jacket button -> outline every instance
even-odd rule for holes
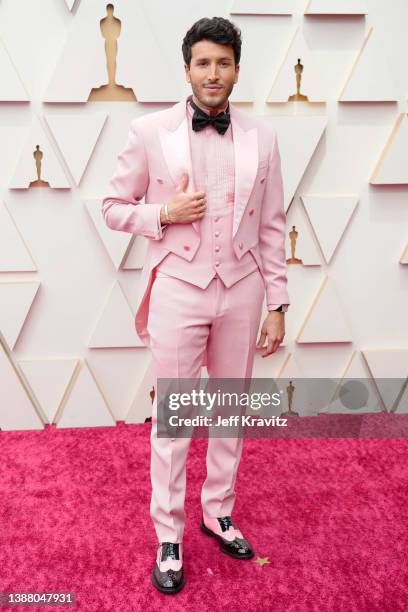
[[[183,246],[184,250],[188,251],[189,249],[190,251],[190,246],[189,245],[185,245]]]
[[[249,215],[253,215],[254,211],[254,209],[250,209],[249,211]]]
[[[264,177],[260,179],[260,182],[263,183],[265,181],[265,177]]]
[[[156,178],[156,179],[158,183],[163,183],[163,179],[159,177]]]
[[[243,248],[243,244],[241,241],[238,246],[239,246],[240,250],[241,249]]]

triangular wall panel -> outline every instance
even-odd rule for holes
[[[13,350],[17,341],[36,295],[41,282],[12,282],[0,282],[0,330],[10,350]]]
[[[138,387],[136,394],[133,400],[125,420],[126,423],[141,423],[145,422],[145,419],[152,416],[152,400],[150,394],[155,383],[151,368],[151,359],[147,366],[142,380]],[[158,392],[156,388],[154,392]]]
[[[293,0],[234,0],[230,12],[231,15],[238,14],[271,15],[291,15],[293,12]]]
[[[307,15],[364,15],[368,13],[366,0],[310,0],[306,8],[305,13]]]
[[[142,347],[144,345],[135,331],[135,317],[118,281],[115,281],[107,301],[94,329],[88,344],[88,348],[111,348]]]
[[[130,249],[125,261],[123,265],[121,269],[128,270],[142,269],[146,259],[147,250],[149,239],[141,235],[137,235],[130,245]]]
[[[30,98],[25,88],[2,39],[0,37],[0,102],[29,102]]]
[[[398,95],[396,91],[395,84],[387,61],[385,55],[384,47],[373,32],[372,26],[367,34],[361,49],[355,61],[348,78],[339,97],[339,101],[344,102],[377,102],[394,101],[398,100]]]
[[[58,428],[83,427],[115,426],[116,424],[102,393],[85,359],[80,367],[79,367],[65,399],[56,418]]]
[[[326,409],[319,411],[332,414],[359,414],[384,412],[385,408],[376,386],[369,373],[366,362],[361,353],[354,351],[342,377],[339,381],[338,385]]]
[[[316,266],[320,266],[322,262],[321,256],[317,246],[308,220],[303,207],[299,201],[294,201],[290,207],[287,214],[286,229],[286,245],[285,247],[287,259],[292,258],[292,247],[291,232],[298,232],[294,239],[294,258],[302,261],[298,264],[288,264],[291,265]]]
[[[296,342],[301,343],[327,343],[352,342],[352,336],[340,304],[337,295],[327,277],[326,277],[297,336]]]
[[[280,377],[282,371],[290,357],[290,353],[285,349],[280,346],[276,352],[265,358],[260,357],[263,351],[257,349],[255,354],[254,367],[254,377],[259,378],[276,378]],[[208,378],[208,370],[205,368],[206,375]]]
[[[397,408],[408,374],[408,349],[380,349],[378,350],[364,350],[363,354],[379,393],[387,410],[394,412]]]
[[[43,429],[43,425],[36,411],[34,403],[30,397],[17,370],[13,364],[7,348],[3,342],[0,330],[0,385],[2,401],[0,401],[0,430],[39,430]]]
[[[72,378],[73,374],[78,363],[78,359],[39,359],[37,360],[19,360],[18,366],[37,400],[39,405],[43,411],[48,423],[52,423],[67,387]]]
[[[28,189],[31,182],[38,180],[36,161],[34,154],[37,150],[37,144],[42,155],[40,171],[40,179],[48,184],[52,188],[69,188],[71,187],[45,132],[37,116],[34,115],[33,120],[28,132],[27,138],[17,165],[12,179],[9,185],[10,189]]]
[[[95,114],[77,115],[43,115],[49,127],[68,166],[76,184],[79,185],[100,135],[105,123],[107,117],[107,113],[93,113]]]
[[[371,178],[369,183],[378,185],[385,184],[408,184],[408,165],[407,161],[408,141],[408,115],[405,113],[401,113],[398,118],[394,126],[385,146]]]
[[[38,270],[21,235],[12,217],[5,204],[0,201],[0,272],[31,272]]]
[[[120,34],[117,40],[116,72],[115,81],[117,85],[132,89],[134,95],[139,102],[177,102],[181,98],[183,82],[181,74],[177,74],[163,51],[153,26],[148,19],[142,3],[125,0],[115,0],[113,17],[120,20]],[[65,45],[57,62],[43,101],[48,102],[87,102],[92,89],[97,89],[108,83],[107,64],[104,39],[100,27],[100,21],[107,17],[107,0],[94,0],[90,2],[81,2],[70,25]],[[160,75],[160,78],[152,78],[152,74]],[[148,50],[148,61],[146,61],[146,50]]]
[[[133,240],[133,233],[111,230],[106,224],[103,218],[101,200],[87,200],[84,203],[98,235],[102,242],[116,270],[120,268],[130,249]]]
[[[408,264],[408,243],[401,257],[400,262],[402,264]]]
[[[326,81],[323,77],[323,67],[319,65],[319,61],[314,53],[310,49],[306,42],[301,28],[297,28],[281,65],[280,69],[268,95],[267,102],[277,102],[281,103],[288,102],[290,96],[296,94],[297,90],[295,67],[298,63],[298,58],[303,66],[303,71],[301,77],[300,94],[307,96],[309,102],[324,102],[328,96],[325,87]]]
[[[327,125],[327,116],[302,116],[274,115],[273,117],[267,116],[260,117],[266,122],[270,121],[277,131],[278,143],[280,152],[284,191],[285,210],[287,210],[297,190],[305,172],[319,144]]]
[[[316,235],[318,241],[321,247],[326,263],[330,263],[333,255],[344,233],[358,202],[358,197],[353,195],[347,196],[313,195],[301,196],[307,213]]]
[[[406,379],[402,388],[401,397],[397,398],[394,406],[392,407],[391,412],[401,413],[406,414],[408,413],[408,379]]]
[[[281,395],[280,413],[282,417],[295,416],[303,417],[315,415],[326,399],[328,392],[323,384],[315,381],[311,384],[310,377],[305,376],[296,360],[293,353],[287,363],[283,373],[279,375],[279,389],[283,391]],[[289,388],[293,389],[290,402]]]
[[[298,361],[293,353],[288,353],[285,358],[276,377],[279,378],[300,378],[304,377],[304,373]]]

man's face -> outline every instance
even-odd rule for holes
[[[213,110],[224,105],[233,89],[234,85],[238,80],[239,68],[239,64],[235,66],[234,54],[232,46],[218,44],[208,40],[201,40],[193,45],[191,50],[192,54],[190,66],[184,64],[187,82],[191,83],[192,90],[194,95],[201,105]]]

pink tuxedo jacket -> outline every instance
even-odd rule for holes
[[[200,220],[187,224],[172,224],[162,231],[160,223],[160,208],[173,196],[180,177],[186,171],[189,176],[187,193],[195,192],[186,110],[186,99],[169,108],[139,117],[132,121],[125,147],[118,156],[116,170],[109,184],[108,194],[102,201],[102,212],[105,222],[111,229],[143,235],[149,239],[146,260],[142,270],[140,294],[135,319],[136,330],[145,345],[149,347],[149,335],[146,329],[150,294],[158,264],[171,252],[188,261],[192,261],[200,243]],[[280,157],[275,129],[265,122],[240,111],[230,104],[231,125],[233,134],[235,170],[235,192],[232,234],[233,249],[238,261],[248,250],[252,253],[264,278],[267,303],[288,304],[285,245],[286,219],[284,204]],[[139,203],[144,196],[145,203]]]

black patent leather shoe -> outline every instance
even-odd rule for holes
[[[183,587],[185,583],[184,569],[183,565],[179,570],[169,569],[165,571],[161,571],[156,560],[151,578],[154,585],[160,592],[172,594],[179,592]],[[160,562],[165,562],[168,558],[172,558],[176,560],[180,559],[179,543],[164,542],[160,544],[161,548]]]
[[[235,558],[242,559],[251,559],[254,555],[254,551],[247,540],[244,538],[235,537],[235,540],[229,541],[205,526],[203,516],[201,518],[200,529],[206,534],[215,538],[219,541],[221,551]],[[230,526],[237,528],[237,527],[230,516],[217,518],[223,532],[228,530]]]

